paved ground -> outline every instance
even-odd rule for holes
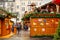
[[[20,31],[20,34],[19,35],[17,34],[8,39],[0,39],[1,40],[29,40],[30,39],[29,36],[29,32],[27,31],[22,31],[24,30]]]
[[[0,39],[1,40],[52,40],[49,38],[50,39],[46,38],[30,38],[29,35],[30,34],[29,31],[22,31],[24,30],[20,31],[20,34],[18,36],[17,34],[8,39]]]

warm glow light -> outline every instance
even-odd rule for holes
[[[43,26],[45,24],[41,23],[39,24]]]
[[[58,24],[58,22],[55,22],[55,24]]]
[[[49,23],[46,23],[46,25],[49,25]]]
[[[37,31],[36,27],[35,29],[34,27],[34,31]]]
[[[45,28],[42,28],[42,31],[45,31]]]
[[[36,23],[33,23],[33,25],[36,25]]]
[[[51,21],[54,22],[54,20]]]
[[[38,21],[42,21],[42,19],[38,19]]]

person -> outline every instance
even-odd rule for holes
[[[41,9],[41,11],[39,12],[43,13],[47,13],[49,11],[46,9]]]
[[[50,12],[50,6],[48,4],[46,7],[47,12]]]
[[[31,4],[27,6],[30,6],[31,10],[29,13],[36,12],[37,12],[36,8],[37,10],[36,5],[35,3],[31,3]]]
[[[17,23],[17,27],[16,27],[17,29],[18,35],[21,29],[21,25],[22,27],[21,23]]]
[[[51,12],[53,15],[54,11],[52,7],[50,10],[50,14]]]
[[[39,7],[36,9],[38,13],[39,12],[41,11],[41,7]]]
[[[24,30],[27,31],[28,29],[28,28],[27,24],[24,24]]]
[[[12,29],[13,34],[14,32],[14,28],[15,24],[13,22]]]
[[[24,16],[29,13],[27,11],[26,12],[25,10]]]

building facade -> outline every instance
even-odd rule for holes
[[[36,5],[36,7],[43,5],[44,3],[42,2],[45,2],[45,4],[47,3],[43,0],[10,0],[6,1],[6,0],[2,2],[0,2],[0,7],[6,7],[4,8],[10,12],[14,12],[17,13],[19,21],[21,21],[21,19],[24,15],[25,10],[26,11],[30,12],[28,11],[32,11],[31,10],[30,6],[27,6],[31,4],[31,3],[35,3]],[[51,2],[50,0],[49,2]],[[46,1],[47,1],[48,0],[46,0]],[[43,3],[43,4],[42,4],[42,3]]]
[[[15,0],[15,8],[16,6],[15,10],[16,8],[16,13],[18,13],[19,19],[21,22],[21,18],[24,16],[24,12],[26,11],[30,12],[28,11],[32,11],[31,10],[30,6],[27,6],[31,4],[31,3],[35,3],[37,7],[39,6],[41,1],[39,0],[16,0],[18,1]]]

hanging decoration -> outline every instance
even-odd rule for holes
[[[58,4],[60,4],[60,0],[53,0],[53,3]]]

